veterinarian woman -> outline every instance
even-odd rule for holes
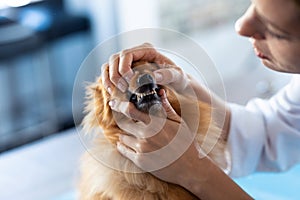
[[[281,171],[286,170],[300,161],[300,0],[252,0],[252,3],[246,12],[236,23],[236,30],[240,35],[249,37],[256,54],[265,66],[276,71],[294,73],[293,78],[289,84],[268,100],[257,99],[249,101],[246,107],[224,102],[215,96],[219,106],[226,105],[227,112],[223,132],[228,144],[228,148],[230,155],[231,168],[229,172],[229,176],[213,164],[209,158],[200,156],[201,151],[197,145],[191,145],[188,149],[180,158],[170,165],[152,173],[159,178],[183,186],[201,199],[251,199],[230,177],[244,176],[256,171]],[[160,54],[148,43],[134,48],[125,50],[111,57],[110,61],[102,67],[109,67],[109,72],[102,75],[104,84],[109,92],[114,85],[124,92],[127,86],[126,79],[132,74],[130,66],[133,61],[144,60],[152,62],[174,65],[172,61]],[[181,119],[174,111],[162,93],[163,104],[169,119],[163,129],[156,135],[150,138],[140,139],[134,135],[120,137],[121,142],[118,146],[119,151],[138,165],[142,167],[154,161],[147,160],[141,153],[152,151],[161,147],[173,138],[172,127],[179,126]],[[201,99],[207,102],[208,92],[194,81],[190,79],[186,81],[179,80],[184,74],[179,71],[168,68],[158,70],[155,74],[158,83],[172,83],[174,87],[184,89],[183,82],[191,84]],[[144,121],[145,117],[129,103],[114,100],[110,104],[112,108],[140,121]],[[184,131],[189,132],[188,126]],[[122,77],[126,73],[126,78]],[[181,73],[179,77],[177,73]]]

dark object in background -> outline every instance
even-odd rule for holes
[[[7,86],[5,90],[1,91],[0,104],[0,152],[2,152],[74,126],[72,114],[72,90],[73,80],[80,63],[72,68],[68,77],[63,80],[58,71],[66,71],[71,68],[65,65],[55,66],[60,58],[54,57],[48,55],[53,45],[76,33],[85,32],[89,33],[90,29],[90,24],[89,19],[85,16],[79,16],[68,13],[65,8],[63,0],[46,0],[15,8],[8,8],[0,11],[0,84]],[[33,62],[32,59],[38,59],[38,61]],[[75,56],[71,52],[70,56]],[[1,104],[6,101],[5,105]]]
[[[2,16],[0,11],[0,33],[1,37],[0,44],[0,59],[9,59],[23,53],[39,48],[43,45],[71,34],[82,31],[88,31],[90,27],[89,19],[84,16],[78,16],[67,13],[64,7],[63,0],[44,0],[44,1],[33,3],[23,7],[15,8],[9,8],[6,12],[2,11],[6,15]],[[14,34],[15,41],[7,38],[5,42],[5,37],[12,37]],[[6,34],[9,30],[6,29],[11,29],[11,34]],[[28,42],[28,40],[36,40],[32,43]]]

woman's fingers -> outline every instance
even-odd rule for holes
[[[121,63],[120,68],[125,67],[125,68],[133,62],[136,61],[143,61],[154,62],[158,64],[163,64],[174,65],[174,63],[168,58],[160,53],[149,43],[145,43],[141,45],[134,47],[130,49],[125,50],[121,52],[121,55],[128,58],[128,59]]]
[[[135,108],[135,107],[131,102],[125,101],[120,101],[116,99],[109,101],[109,104],[112,110],[123,113],[126,116],[132,119],[143,122],[144,124],[148,124],[150,122],[150,118],[147,114],[142,112]]]
[[[124,144],[135,152],[138,153],[136,152],[141,152],[140,146],[141,146],[138,141],[137,138],[131,135],[121,135],[120,134],[119,139],[122,144]]]
[[[179,92],[180,92],[186,88],[188,83],[188,78],[182,70],[182,69],[176,66],[171,66],[167,68],[162,68],[155,71],[154,70],[154,75],[158,84],[165,85],[170,85]]]
[[[104,63],[101,67],[102,81],[102,83],[105,89],[111,94],[112,94],[112,91],[114,87],[113,83],[110,81],[109,76],[109,65],[108,63]]]
[[[168,119],[173,120],[171,121],[181,122],[181,117],[178,115],[169,102],[167,98],[165,90],[160,90],[161,99],[162,103],[162,106],[166,113]]]
[[[183,75],[179,73],[178,70],[177,70],[173,68],[161,68],[163,69],[159,69],[155,71],[154,70],[154,74],[156,78],[159,77],[157,83],[160,84],[164,85],[169,84],[174,82],[178,82],[180,80],[180,76]],[[160,77],[158,76],[162,76]]]
[[[113,84],[119,88],[122,92],[125,92],[128,86],[127,82],[124,78],[119,72],[119,63],[120,57],[119,59],[119,54],[115,54],[111,56],[109,60],[109,78]]]
[[[126,50],[122,51],[121,51],[119,55],[119,67],[118,65],[119,72],[125,79],[128,83],[134,74],[132,70],[133,55],[129,53],[128,54]]]
[[[117,144],[117,148],[120,153],[124,156],[128,158],[133,161],[137,160],[136,159],[136,155],[137,155],[135,151],[132,149],[131,149],[125,145],[119,142]]]
[[[134,133],[136,137],[142,138],[146,138],[154,136],[158,132],[163,128],[165,124],[167,119],[171,120],[180,124],[182,121],[181,117],[178,115],[169,102],[167,98],[165,90],[161,89],[159,93],[161,97],[162,107],[163,110],[159,116],[156,116],[151,114],[147,114],[138,110],[131,102],[125,101],[121,101],[117,99],[114,99],[109,102],[111,109],[119,113],[123,114],[128,118],[133,120],[129,120],[123,121],[118,122],[118,125],[124,130],[131,133]],[[136,121],[141,123],[135,123],[132,121]],[[147,134],[142,134],[144,132],[147,132]],[[142,129],[144,131],[138,131]],[[142,132],[141,135],[138,133]]]
[[[168,58],[158,52],[152,45],[148,43],[143,43],[145,44],[129,49],[123,50],[120,52],[111,56],[108,63],[108,77],[106,73],[102,75],[103,82],[109,85],[109,81],[116,86],[120,91],[125,92],[128,86],[127,82],[130,80],[133,75],[132,67],[132,63],[137,61],[141,61],[154,62],[160,64],[174,65],[174,63]]]

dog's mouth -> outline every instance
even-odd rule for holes
[[[161,99],[159,93],[160,88],[161,90],[161,86],[157,85],[151,76],[147,75],[143,76],[137,80],[139,87],[132,92],[128,91],[128,95],[129,101],[133,103],[137,109],[143,112],[149,113],[150,109],[156,109],[160,108],[161,103]]]

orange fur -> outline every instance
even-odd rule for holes
[[[93,150],[83,156],[81,169],[82,175],[80,186],[80,200],[162,200],[170,199],[175,200],[188,200],[197,199],[195,196],[180,186],[165,182],[158,179],[149,173],[143,172],[129,160],[121,155],[116,149],[116,142],[118,141],[119,135],[124,133],[118,126],[114,118],[113,113],[108,104],[111,97],[108,92],[104,88],[100,78],[87,88],[87,96],[86,115],[83,121],[83,130],[88,134],[93,131],[99,131],[101,127],[104,138],[95,139]],[[195,126],[195,117],[200,119],[197,125],[197,141],[201,144],[206,136],[206,141],[213,143],[217,140],[219,141],[208,155],[221,167],[224,163],[223,159],[224,145],[218,138],[220,129],[215,125],[211,117],[211,110],[210,106],[202,102],[192,100],[193,98],[178,94],[169,87],[165,87],[169,101],[177,113],[181,115],[181,107],[184,107],[185,111],[184,119],[189,126]],[[90,155],[97,155],[106,152],[106,155],[110,162],[118,166],[118,170],[112,168],[102,163]],[[124,94],[116,91],[113,93],[124,99]],[[130,81],[129,87],[134,87],[134,81]],[[199,112],[195,112],[195,104],[198,105]],[[139,173],[126,172],[128,169]],[[211,125],[209,134],[207,134],[209,125]],[[132,80],[136,80],[134,76]]]

